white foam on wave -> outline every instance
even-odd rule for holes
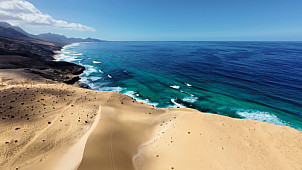
[[[171,106],[171,105],[167,107],[171,108],[175,108],[179,107],[180,108],[184,108],[185,106],[176,102],[175,99],[171,99],[171,102],[175,105]]]
[[[111,91],[120,92],[124,90],[124,88],[117,86],[119,87],[102,87],[98,89],[101,91]]]
[[[112,77],[109,73],[108,76],[108,78],[112,79]]]
[[[56,56],[59,56],[55,59],[58,61],[65,61],[69,62],[78,61],[82,61],[82,59],[79,59],[75,56],[69,55],[63,54],[65,53],[61,53]]]
[[[80,53],[74,53],[71,55],[78,56],[82,56],[84,54]]]
[[[96,87],[97,86],[93,83],[91,83],[88,77],[81,77],[80,82],[81,82],[88,85],[90,88],[95,89]]]
[[[236,112],[239,115],[245,118],[245,119],[261,121],[266,122],[272,123],[277,125],[281,125],[288,126],[288,124],[280,119],[275,115],[268,112],[257,111],[253,110],[240,110]]]
[[[122,93],[131,97],[137,101],[138,102],[142,102],[155,107],[159,104],[158,103],[152,102],[148,99],[143,99],[139,98],[139,94],[136,92],[132,91],[128,91],[124,88],[117,86],[119,87],[104,87],[98,88],[98,90],[103,91],[113,91]]]
[[[193,85],[186,83],[185,84],[189,87],[191,87]]]
[[[67,45],[62,48],[60,53],[69,54],[72,52],[66,50],[69,49],[67,48],[74,47],[80,45],[80,43],[72,43],[74,44]]]
[[[96,64],[98,64],[102,62],[94,61],[92,62]]]
[[[186,97],[182,99],[184,101],[189,103],[193,103],[197,101],[198,99],[198,97],[197,97],[189,96],[191,97]]]
[[[194,95],[189,93],[182,90],[180,90],[180,92],[190,95],[192,98]]]
[[[87,75],[85,76],[90,76],[91,73],[98,72],[98,70],[92,66],[90,65],[83,65],[85,64],[81,65],[84,66],[86,68],[83,74]]]
[[[124,93],[125,94],[132,97],[135,96],[136,92],[132,91],[126,91],[128,92]]]
[[[79,43],[73,43],[68,45],[67,45],[62,48],[63,50],[67,48],[72,47],[79,46],[81,44]]]
[[[124,94],[129,96],[136,100],[137,102],[141,102],[146,103],[149,105],[155,106],[155,107],[159,104],[157,103],[148,101],[150,100],[148,99],[141,99],[137,97],[137,92],[132,91],[128,91],[124,93]]]
[[[112,89],[112,90],[107,88],[109,84],[107,83],[109,82],[97,81],[98,80],[102,79],[102,77],[93,77],[81,76],[80,82],[81,82],[88,85],[91,89],[95,90],[104,91],[117,91],[116,89]]]
[[[89,78],[93,81],[101,80],[103,78],[101,77],[91,77]]]
[[[180,86],[172,85],[174,86],[170,86],[171,88],[176,89],[180,89]]]
[[[80,81],[86,84],[90,83],[89,82],[87,77],[81,77]]]

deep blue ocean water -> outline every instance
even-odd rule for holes
[[[92,89],[116,91],[129,95],[138,100],[160,107],[190,107],[201,111],[219,114],[237,118],[257,120],[282,125],[290,126],[302,131],[302,42],[102,42],[100,43],[82,43],[66,46],[62,51],[58,60],[69,61],[86,67],[86,71],[81,75],[81,82],[88,84]]]

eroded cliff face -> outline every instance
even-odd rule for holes
[[[0,55],[19,55],[32,58],[39,59],[50,60],[54,59],[52,57],[54,54],[55,53],[51,50],[58,50],[62,47],[58,46],[49,46],[42,44],[36,44],[28,42],[21,40],[17,40],[1,37],[0,38]],[[42,47],[40,46],[44,46],[44,48]]]
[[[83,72],[85,68],[72,63],[64,62],[59,62],[53,61],[54,50],[60,50],[62,47],[54,43],[31,39],[27,40],[18,40],[4,37],[0,37],[0,69],[18,69],[22,68],[49,79],[70,84],[72,84],[79,80],[79,77],[77,76]]]
[[[29,70],[36,74],[38,74],[45,78],[57,81],[62,82],[69,84],[73,84],[79,80],[80,79],[78,75],[82,73],[85,69],[84,67],[71,63],[65,62],[47,61],[45,62],[46,68],[44,65],[43,68],[30,68]]]

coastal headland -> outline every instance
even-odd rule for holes
[[[167,169],[302,169],[302,132],[292,128],[257,121],[236,119],[208,113],[203,113],[189,108],[160,109],[136,101],[128,96],[115,92],[89,90],[74,85],[83,69],[82,67],[64,62],[58,63],[49,59],[41,59],[40,54],[34,59],[32,53],[25,55],[16,54],[15,50],[0,56],[1,64],[0,79],[0,169],[31,169],[59,170],[74,169],[92,170],[125,169],[144,169],[148,170]],[[2,41],[12,45],[21,42],[11,42]]]

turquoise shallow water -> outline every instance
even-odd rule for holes
[[[205,112],[209,112],[237,118],[251,119],[289,126],[302,131],[302,42],[103,42],[99,43],[80,43],[65,47],[62,51],[58,60],[68,61],[85,66],[86,70],[81,76],[81,82],[88,84],[92,89],[117,91],[128,95],[138,100],[160,107],[190,107]]]

